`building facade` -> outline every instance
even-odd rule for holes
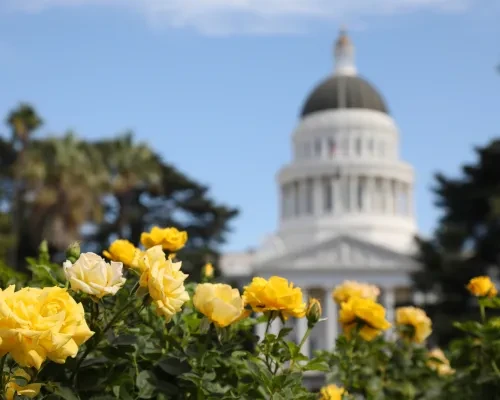
[[[314,296],[322,301],[326,321],[316,327],[303,349],[305,355],[316,349],[327,349],[332,347],[339,332],[337,309],[331,297],[332,289],[345,280],[358,280],[378,285],[382,291],[381,300],[388,310],[388,320],[393,319],[395,304],[409,302],[410,273],[417,265],[412,256],[414,251],[414,238],[417,232],[413,199],[414,195],[414,172],[412,166],[400,159],[399,152],[400,133],[381,94],[366,80],[358,75],[355,63],[355,49],[348,35],[342,31],[334,46],[335,66],[333,72],[313,90],[304,103],[298,124],[292,135],[293,151],[291,163],[283,166],[277,175],[280,215],[277,231],[266,238],[260,247],[252,252],[224,254],[221,260],[221,270],[227,278],[245,284],[254,276],[283,276],[302,288],[305,296]],[[288,321],[296,325],[296,335],[301,338],[306,329],[307,320]],[[275,330],[280,329],[276,320]]]

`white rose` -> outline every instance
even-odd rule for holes
[[[77,261],[73,264],[69,261],[65,261],[63,266],[66,277],[74,291],[80,291],[91,295],[100,298],[106,295],[114,295],[122,287],[126,280],[123,276],[123,264],[120,262],[114,262],[108,263],[100,256],[91,252],[81,254]]]

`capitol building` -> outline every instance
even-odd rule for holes
[[[291,136],[293,152],[290,162],[278,171],[276,182],[279,199],[279,222],[275,232],[269,235],[255,251],[227,253],[221,257],[221,271],[227,279],[245,286],[253,276],[269,277],[275,275],[283,276],[302,288],[305,297],[316,297],[322,302],[325,321],[318,325],[302,349],[306,355],[315,350],[332,348],[339,331],[338,309],[331,296],[333,288],[345,280],[355,280],[376,284],[381,290],[380,302],[387,308],[388,320],[393,320],[395,306],[411,302],[411,272],[418,266],[413,257],[415,249],[414,239],[417,232],[414,205],[414,172],[413,167],[399,158],[400,132],[381,93],[369,82],[358,74],[355,62],[355,48],[346,32],[341,31],[334,48],[335,63],[332,73],[315,87],[304,102],[297,125]],[[296,324],[295,334],[301,339],[307,327],[306,319],[291,320],[286,324]],[[266,327],[261,323],[258,327],[259,335]],[[275,320],[274,330],[278,331],[280,322]]]

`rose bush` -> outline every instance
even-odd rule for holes
[[[455,324],[465,334],[446,350],[429,348],[426,341],[432,331],[432,323],[423,310],[413,307],[397,308],[395,321],[387,321],[385,308],[378,303],[379,289],[371,284],[346,281],[330,294],[339,307],[339,320],[344,332],[331,347],[333,351],[322,351],[309,358],[300,352],[315,325],[322,323],[322,304],[316,299],[304,300],[301,289],[282,277],[255,277],[242,291],[216,280],[212,263],[203,267],[202,283],[187,282],[188,275],[182,271],[182,251],[188,235],[175,229],[156,227],[141,236],[142,250],[126,240],[119,239],[103,252],[108,262],[96,253],[81,253],[78,245],[70,246],[64,266],[51,263],[44,243],[37,259],[28,259],[30,278],[7,270],[0,271],[3,286],[0,291],[0,397],[5,400],[34,398],[55,400],[208,399],[276,400],[283,399],[392,399],[495,399],[500,390],[500,320],[492,311],[500,307],[496,286],[488,277],[475,278],[466,285],[478,307],[478,320]],[[291,328],[285,326],[278,333],[270,329],[275,319],[283,321],[305,318],[307,329],[296,342],[289,339]],[[307,388],[304,377],[318,373],[325,378],[323,387]],[[265,334],[258,338],[254,332],[257,324],[265,326]]]

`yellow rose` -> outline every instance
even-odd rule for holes
[[[311,328],[320,320],[322,313],[322,308],[320,303],[318,299],[314,298],[310,298],[309,300],[309,304],[306,313],[306,317],[308,321],[308,327]]]
[[[73,290],[78,292],[80,291],[96,297],[101,298],[106,295],[114,295],[122,287],[126,280],[123,276],[123,264],[120,262],[114,262],[108,263],[101,257],[94,253],[83,253],[73,265],[70,261],[65,261],[63,265],[66,278],[69,282]]]
[[[243,318],[249,314],[244,311],[244,303],[238,289],[234,289],[230,286],[225,284],[215,284],[206,283],[197,285],[193,299],[193,303],[196,309],[208,318],[212,322],[216,325],[222,328],[227,326]]]
[[[365,299],[357,297],[351,297],[348,301],[341,304],[341,309],[339,315],[339,320],[345,333],[349,338],[351,330],[355,328],[359,325],[359,334],[364,340],[371,341],[384,330],[388,329],[391,325],[385,318],[386,311],[383,306],[370,299]]]
[[[320,393],[320,400],[341,400],[344,394],[348,394],[347,391],[343,388],[337,386],[333,384],[331,384],[321,388]]]
[[[23,396],[29,398],[34,398],[39,394],[41,387],[41,383],[36,383],[28,384],[31,380],[31,376],[27,372],[22,369],[16,369],[13,374],[11,378],[8,382],[5,387],[5,392],[6,400],[15,400],[16,394],[19,396]],[[22,385],[17,384],[15,379],[19,377],[26,379],[26,384]]]
[[[145,232],[141,233],[141,242],[146,248],[150,248],[158,245],[162,245],[163,249],[167,250],[171,252],[175,252],[183,248],[188,238],[186,231],[180,231],[173,227],[161,229],[161,228],[155,226],[149,233]]]
[[[494,297],[498,294],[496,287],[488,276],[480,276],[474,278],[470,280],[469,285],[468,283],[467,288],[472,295],[479,297]]]
[[[186,231],[180,231],[173,227],[164,229],[164,239],[162,245],[164,249],[172,252],[176,252],[184,247],[186,242],[187,242],[188,236]]]
[[[451,368],[449,360],[446,357],[442,350],[438,348],[433,348],[428,354],[429,359],[427,363],[428,366],[442,376],[454,374],[455,370]]]
[[[84,310],[81,303],[77,304],[64,288],[55,287],[37,288],[24,288],[16,292],[14,285],[4,290],[0,290],[0,356],[10,353],[13,359],[22,367],[34,367],[38,369],[47,358],[57,363],[64,363],[67,357],[75,357],[78,351],[78,347],[90,338],[94,333],[90,331],[86,322]]]
[[[337,304],[347,301],[352,297],[359,297],[369,299],[376,301],[380,294],[380,290],[377,286],[359,282],[353,281],[344,281],[341,285],[337,286],[332,293],[332,297]]]
[[[103,255],[107,258],[111,260],[121,262],[126,265],[133,268],[138,268],[138,262],[141,254],[140,250],[135,247],[132,243],[127,240],[120,239],[116,240],[110,245],[108,250],[103,251]]]
[[[265,312],[274,311],[279,312],[285,320],[290,317],[301,318],[305,316],[306,310],[306,305],[303,299],[302,292],[300,288],[294,286],[285,279],[281,277],[273,276],[268,280],[258,277],[254,277],[250,285],[246,286],[243,296],[245,304],[250,305],[255,312]]]
[[[142,273],[140,280],[140,286],[148,289],[149,293],[156,307],[157,314],[165,317],[168,323],[174,315],[180,311],[183,304],[189,300],[189,296],[184,286],[184,281],[189,276],[180,271],[182,263],[178,262],[174,263],[171,259],[167,259],[160,246],[156,246],[147,250],[144,254],[140,262]]]
[[[423,343],[432,332],[432,322],[423,309],[412,307],[401,307],[396,310],[396,321],[397,325],[402,326],[409,327],[411,331],[410,333],[403,331],[401,332],[402,336],[411,340],[417,343]]]
[[[203,274],[205,278],[212,278],[214,275],[214,268],[212,264],[210,263],[206,263],[203,270]]]

